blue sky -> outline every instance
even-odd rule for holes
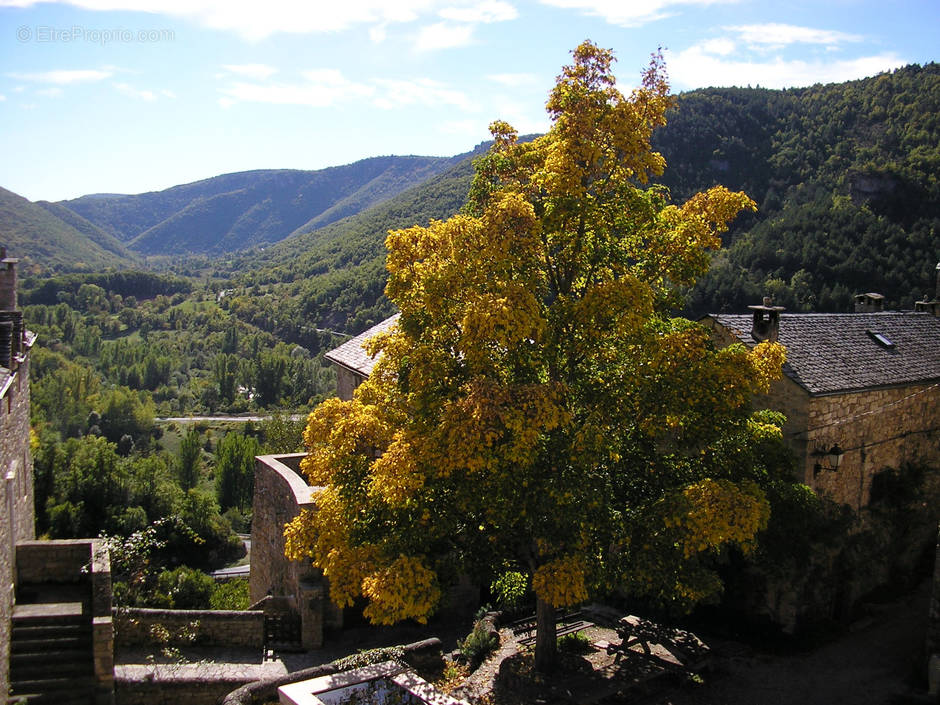
[[[662,45],[675,91],[715,85],[795,87],[860,78],[908,64],[936,61],[940,42],[940,0],[646,0],[399,0],[264,0],[70,0],[66,2],[0,1],[0,185],[32,200],[58,200],[96,192],[139,193],[235,171],[264,168],[316,169],[385,154],[454,155],[488,138],[488,123],[504,118],[523,133],[545,130],[544,102],[556,75],[576,45],[586,38],[616,51],[620,88],[630,90],[656,48]]]

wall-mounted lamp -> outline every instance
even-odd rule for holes
[[[845,453],[838,443],[836,443],[827,450],[819,448],[813,451],[813,456],[819,458],[813,467],[814,477],[824,470],[833,472],[838,471]],[[826,464],[824,465],[819,461],[825,457]]]

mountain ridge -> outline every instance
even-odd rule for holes
[[[272,244],[306,228],[319,227],[376,204],[435,175],[452,163],[455,157],[377,156],[344,165],[317,170],[267,169],[231,173],[142,194],[111,196],[98,194],[57,202],[123,242],[131,250],[143,255],[221,254]]]

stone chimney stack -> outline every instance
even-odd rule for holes
[[[16,265],[19,260],[15,258],[8,258],[5,247],[0,246],[0,311],[12,311],[17,309],[17,280]]]
[[[24,330],[23,325],[22,312],[18,310],[16,265],[19,259],[7,257],[6,248],[0,246],[0,366],[13,370],[16,363],[16,356],[22,351]]]
[[[780,314],[786,308],[772,305],[771,297],[764,297],[762,305],[748,307],[753,313],[753,322],[751,334],[753,339],[758,342],[776,342],[779,337],[779,328]]]
[[[855,294],[855,313],[861,313],[882,312],[884,307],[884,296],[879,293]]]
[[[936,266],[936,287],[933,300],[928,300],[928,294],[925,294],[922,301],[915,302],[915,311],[920,312],[930,312],[935,316],[940,317],[940,262]]]

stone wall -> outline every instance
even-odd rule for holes
[[[132,608],[114,610],[115,645],[119,648],[124,647],[154,645],[154,639],[151,635],[151,628],[156,625],[164,627],[170,634],[169,645],[178,646],[195,645],[204,646],[262,648],[264,640],[264,617],[262,611],[194,610],[175,610]],[[195,623],[195,641],[191,641],[182,635]]]
[[[329,603],[323,576],[309,561],[288,561],[285,557],[284,525],[305,509],[314,510],[316,489],[309,486],[300,474],[299,465],[304,453],[276,456],[260,456],[256,459],[252,527],[252,556],[249,582],[250,601],[254,604],[269,596],[288,599],[292,610],[301,617],[303,646],[308,649],[322,647],[324,628],[342,626],[342,613]]]
[[[351,400],[355,389],[366,379],[362,375],[355,373],[348,369],[340,365],[334,365],[337,377],[337,396],[343,400]]]
[[[940,467],[940,388],[934,385],[912,385],[903,387],[871,390],[857,393],[815,397],[810,401],[808,435],[810,451],[804,466],[808,475],[812,475],[813,465],[821,459],[812,455],[812,449],[826,449],[836,442],[846,453],[837,472],[822,470],[815,480],[816,490],[856,509],[869,504],[873,476],[887,467],[896,469],[907,463]]]
[[[15,542],[34,538],[34,520],[32,462],[29,444],[29,363],[28,348],[32,340],[29,336],[23,348],[25,354],[14,359],[13,370],[0,366],[0,693],[8,692],[10,623],[15,595]]]

